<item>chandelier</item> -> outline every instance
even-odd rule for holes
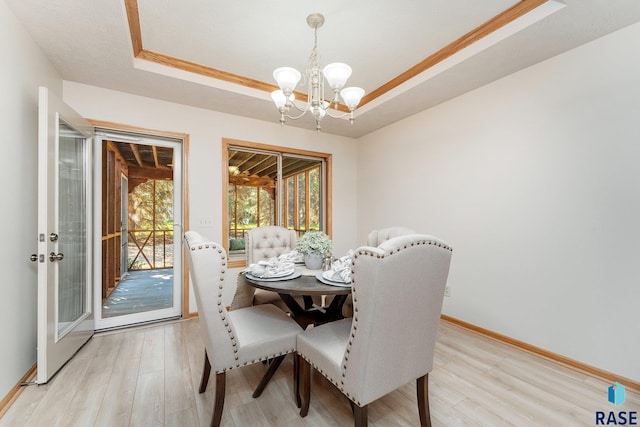
[[[327,115],[333,118],[344,118],[348,116],[349,122],[353,123],[355,110],[364,94],[364,89],[357,87],[344,87],[353,70],[345,63],[331,63],[321,69],[318,63],[317,44],[317,31],[324,23],[325,19],[322,14],[315,13],[307,16],[307,23],[314,31],[314,45],[310,55],[308,67],[305,72],[305,79],[301,85],[307,85],[307,102],[304,108],[301,108],[294,102],[295,98],[294,89],[302,77],[299,71],[290,67],[281,67],[274,70],[273,76],[281,90],[272,91],[271,96],[280,114],[280,123],[284,126],[285,118],[298,119],[310,111],[314,118],[317,132],[321,130],[321,121]],[[325,98],[325,78],[331,90],[331,99]],[[339,108],[340,96],[348,109],[348,112],[340,112]],[[293,109],[299,115],[289,115]]]

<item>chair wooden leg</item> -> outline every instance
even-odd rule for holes
[[[428,374],[427,374],[417,379],[417,398],[419,414],[420,422],[421,427],[431,427],[430,411],[429,406],[428,381]]]
[[[211,369],[211,367],[206,350],[205,350],[203,371],[200,385],[199,389],[199,393],[203,393],[207,390],[206,389],[210,375]]]
[[[310,393],[311,371],[311,367],[309,363],[301,357],[297,356],[301,358],[299,360],[300,368],[301,394],[302,400],[300,410],[300,416],[305,417],[308,413],[309,408],[310,404]]]
[[[367,427],[368,423],[368,414],[367,410],[368,406],[366,405],[362,406],[354,405],[354,423],[355,427]]]
[[[216,385],[214,406],[214,410],[212,419],[211,423],[211,427],[219,427],[220,425],[223,411],[225,395],[225,389],[226,379],[224,371],[223,373],[216,373]]]
[[[297,407],[299,408],[301,407],[300,384],[300,362],[301,356],[294,352],[294,362],[293,377],[294,391]]]
[[[253,394],[253,398],[259,397],[267,385],[271,378],[282,362],[286,356],[286,355],[279,356],[273,359],[272,360],[267,371],[261,380]]]

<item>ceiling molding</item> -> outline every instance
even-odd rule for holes
[[[520,2],[492,18],[426,58],[420,62],[364,96],[360,104],[359,108],[374,100],[482,39],[546,3],[551,0],[521,0]],[[143,60],[219,80],[270,93],[278,89],[276,85],[249,78],[243,76],[156,52],[145,50],[143,45],[138,4],[137,0],[124,0],[134,57]],[[307,94],[295,92],[296,99],[307,101]],[[346,106],[340,104],[338,109],[347,112]]]
[[[436,65],[503,27],[530,12],[550,0],[523,0],[515,5],[492,18],[426,58],[422,61],[364,96],[359,106],[363,106]]]

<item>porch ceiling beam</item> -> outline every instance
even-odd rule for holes
[[[173,172],[171,169],[167,168],[143,167],[131,166],[129,168],[129,178],[148,179],[154,179],[169,180],[173,178]]]
[[[155,166],[156,168],[160,167],[160,165],[158,159],[158,155],[157,148],[156,146],[152,146],[152,150]]]
[[[138,148],[137,144],[131,143],[130,142],[130,147],[139,166],[143,168],[144,164],[141,158]]]

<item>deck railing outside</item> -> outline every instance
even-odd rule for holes
[[[128,270],[132,271],[137,270],[147,270],[173,267],[174,235],[173,230],[129,230],[128,235]]]

